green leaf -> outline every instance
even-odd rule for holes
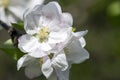
[[[12,26],[17,29],[20,30],[24,31],[24,23],[22,22],[18,22],[20,23],[12,23]]]
[[[3,44],[0,44],[0,50],[2,50],[4,52],[8,55],[15,60],[17,60],[22,56],[25,54],[21,52],[18,48],[14,47],[11,39],[10,39],[8,40]]]

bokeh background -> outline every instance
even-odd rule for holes
[[[89,31],[87,35],[85,37],[87,44],[85,48],[89,51],[90,55],[90,59],[89,59],[84,62],[80,64],[74,64],[71,69],[70,76],[70,80],[120,80],[120,0],[57,0],[60,4],[62,7],[63,11],[68,12],[70,12],[73,16],[74,21],[74,25],[72,26],[76,27],[77,32],[78,31],[87,29]],[[16,68],[16,61],[15,61],[10,57],[6,54],[4,52],[0,51],[0,80],[30,80],[25,76],[24,71],[24,69],[23,69],[18,72]],[[2,43],[9,38],[9,36],[5,30],[1,30],[0,33],[0,43]],[[48,2],[51,0],[47,0],[44,2]],[[33,79],[36,80],[40,80],[38,79]]]

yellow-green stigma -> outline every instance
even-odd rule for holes
[[[74,27],[72,27],[72,32],[75,32],[76,30],[76,28]]]
[[[43,58],[40,58],[39,60],[39,64],[42,65],[43,63]]]
[[[34,36],[37,37],[41,43],[44,42],[46,42],[48,39],[49,34],[49,30],[48,27],[42,27],[39,32],[39,33]]]
[[[0,6],[4,6],[2,7],[7,8],[10,2],[10,0],[0,0]]]

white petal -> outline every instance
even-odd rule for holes
[[[73,33],[75,37],[80,38],[87,34],[88,30],[84,30],[86,31],[82,31],[74,33]]]
[[[51,67],[51,63],[50,59],[47,59],[42,65],[42,71],[46,78],[49,78],[53,71],[53,68]]]
[[[18,70],[22,67],[24,62],[25,62],[26,58],[28,55],[25,55],[19,59],[17,63],[17,70]]]
[[[17,70],[18,70],[22,67],[28,66],[37,61],[36,60],[36,59],[32,57],[27,54],[25,55],[18,60],[17,65]]]
[[[62,42],[66,40],[68,36],[67,32],[61,31],[59,32],[52,32],[49,34],[49,38],[48,43],[57,43]]]
[[[69,67],[68,69],[64,71],[58,70],[60,69],[56,70],[56,75],[57,73],[58,80],[69,80]]]
[[[31,63],[31,65],[27,66],[25,69],[25,73],[28,78],[32,79],[41,75],[42,74],[41,69],[39,62],[33,62],[35,63]]]
[[[71,28],[73,24],[73,19],[71,14],[69,13],[63,13],[62,16],[62,20],[64,24],[68,24]]]
[[[40,47],[36,48],[36,49],[29,53],[27,54],[29,55],[36,58],[40,58],[45,56],[49,54],[48,52],[44,52],[41,48],[42,47]]]
[[[56,2],[54,1],[55,2],[50,2],[43,7],[42,11],[43,15],[49,19],[51,19],[55,18],[59,19],[61,13],[62,13],[60,5]]]
[[[72,63],[80,63],[89,58],[89,53],[83,48],[82,47],[79,41],[80,40],[74,40],[70,43],[72,44],[70,44],[65,48],[67,49],[66,54],[67,60]]]
[[[34,34],[38,32],[40,26],[39,25],[39,20],[41,15],[41,11],[39,10],[41,10],[43,6],[42,5],[39,5],[35,6],[32,10],[30,9],[26,10],[24,14],[24,27],[27,33],[30,34]]]
[[[30,35],[27,34],[22,36],[18,39],[18,48],[22,51],[26,53],[26,52],[30,52],[34,50],[40,46],[38,40],[34,37]]]
[[[82,36],[79,40],[81,44],[82,48],[84,48],[86,44],[86,42],[84,38]]]
[[[60,70],[64,71],[68,68],[68,64],[66,58],[66,57],[63,51],[61,53],[56,56],[56,57],[52,59],[52,63],[51,63],[54,68],[57,69],[62,69]]]
[[[48,51],[52,49],[50,45],[47,43],[44,42],[39,45],[41,45],[41,49],[44,51]]]

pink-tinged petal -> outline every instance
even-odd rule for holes
[[[41,10],[43,6],[44,5],[36,5],[33,9],[29,9],[25,11],[24,16],[24,27],[25,31],[29,34],[34,34],[38,32],[40,27],[42,26],[39,25],[39,21],[41,14]]]
[[[60,5],[56,2],[54,1],[52,2],[50,2],[43,7],[42,10],[42,15],[49,19],[54,19],[55,18],[59,19],[59,18],[62,12],[61,9]]]
[[[32,52],[33,51],[41,45],[39,44],[38,40],[34,37],[30,35],[26,34],[22,36],[18,39],[18,48],[22,51],[26,53],[27,52]]]
[[[69,27],[72,27],[73,23],[73,19],[71,14],[69,13],[63,13],[62,16],[62,22],[65,24],[69,25]]]

